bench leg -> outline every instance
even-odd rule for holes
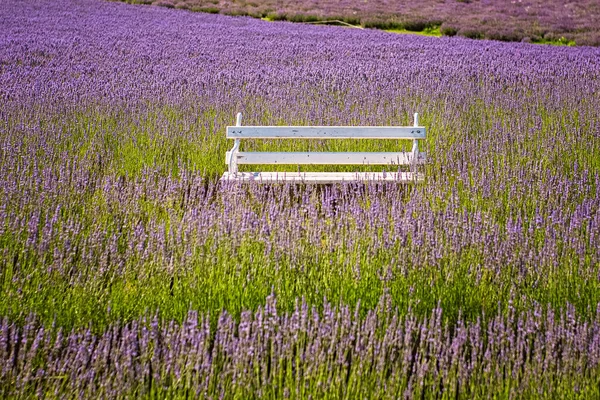
[[[228,172],[236,174],[238,171],[237,158],[237,154],[239,150],[240,144],[240,139],[235,139],[234,145],[230,152],[230,157],[228,161]],[[236,126],[241,126],[242,117],[242,113],[240,111],[236,116]]]

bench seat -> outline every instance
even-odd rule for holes
[[[423,174],[411,172],[241,172],[235,173],[225,172],[221,179],[222,181],[237,182],[252,182],[269,184],[291,182],[298,183],[331,184],[343,182],[391,182],[402,183],[419,182],[423,180]]]

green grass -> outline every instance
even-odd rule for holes
[[[553,40],[541,38],[536,40],[533,40],[532,43],[537,44],[547,45],[560,46],[567,46],[571,47],[576,45],[576,42],[572,40],[567,39],[563,37],[562,37],[558,39],[551,39]]]
[[[422,36],[439,37],[443,36],[442,35],[440,31],[440,27],[438,26],[434,26],[432,27],[428,27],[421,31],[414,31],[403,29],[385,29],[383,30],[390,33],[405,34],[414,34]]]

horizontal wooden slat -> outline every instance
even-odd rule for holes
[[[418,182],[423,180],[423,175],[419,173],[407,172],[392,173],[378,172],[358,172],[342,173],[320,172],[292,173],[282,172],[238,172],[237,174],[225,172],[220,181],[239,182],[276,183],[294,182],[299,183],[328,184],[342,182],[354,182],[358,181],[367,182],[384,182],[413,183]]]
[[[227,138],[233,139],[249,138],[276,139],[287,138],[310,139],[355,139],[359,138],[378,139],[424,139],[426,135],[425,127],[401,127],[379,126],[227,126]]]
[[[283,164],[306,165],[325,165],[329,164],[342,165],[406,165],[412,163],[413,157],[411,152],[237,152],[237,164]],[[416,162],[421,164],[425,158],[425,153],[419,153]],[[229,163],[230,151],[226,153],[225,164]]]

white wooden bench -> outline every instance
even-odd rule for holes
[[[238,164],[252,164],[256,165],[269,164],[316,165],[386,165],[395,166],[396,171],[398,165],[413,165],[425,162],[425,154],[419,152],[418,140],[426,138],[426,128],[418,125],[418,114],[414,113],[414,127],[398,126],[241,126],[242,113],[237,113],[236,126],[227,126],[226,138],[235,140],[233,148],[227,152],[225,161],[229,170],[222,176],[221,181],[233,181],[267,183],[288,182],[325,184],[346,181],[370,181],[415,182],[423,179],[422,174],[414,171],[384,172],[238,172]],[[242,139],[405,139],[413,141],[412,152],[240,152],[240,143]]]

